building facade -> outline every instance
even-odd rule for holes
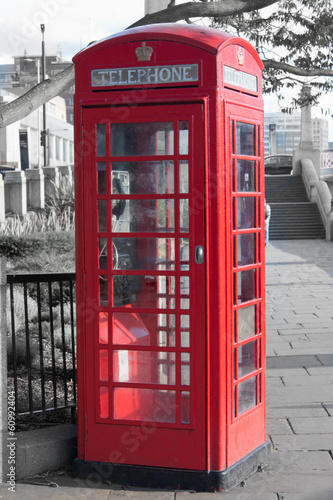
[[[294,150],[298,150],[301,137],[301,113],[288,114],[280,113],[265,113],[265,156],[273,154],[292,154]],[[328,135],[328,120],[315,117],[312,121],[312,137],[314,149],[325,150],[329,148]]]
[[[25,170],[29,168],[36,168],[44,166],[44,148],[41,144],[42,116],[42,106],[29,115],[6,127],[0,129],[0,169],[6,167],[11,167],[20,170]],[[46,166],[57,166],[73,164],[74,160],[73,129],[73,124],[66,122],[66,104],[63,98],[59,96],[46,103],[46,121],[48,133],[46,135]],[[0,106],[12,101],[25,92],[20,88],[2,89],[0,91]]]

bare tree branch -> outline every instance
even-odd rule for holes
[[[55,97],[74,84],[74,66],[73,64],[63,71],[57,74],[54,78],[45,80],[32,88],[30,90],[13,101],[7,104],[0,106],[0,127],[5,127],[28,115],[40,106]]]
[[[289,64],[273,60],[263,60],[263,62],[265,69],[273,69],[280,70],[284,72],[300,76],[307,77],[314,77],[318,76],[327,77],[333,77],[333,70],[323,68],[311,69],[305,69],[298,67],[293,66]]]
[[[174,22],[188,18],[199,17],[221,17],[244,12],[249,12],[257,9],[261,9],[277,2],[279,0],[229,0],[210,2],[202,2],[202,0],[199,2],[188,2],[183,4],[171,6],[155,13],[148,14],[130,26],[128,27],[130,28],[157,23]]]

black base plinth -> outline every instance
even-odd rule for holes
[[[163,468],[117,464],[113,464],[101,462],[88,462],[77,458],[74,462],[74,471],[77,477],[93,481],[100,480],[123,485],[130,486],[168,489],[175,490],[214,491],[229,491],[253,474],[261,466],[266,465],[269,461],[271,446],[269,440],[267,442],[234,464],[229,468],[222,471],[202,471],[181,469]]]

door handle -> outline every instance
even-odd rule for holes
[[[204,250],[202,246],[201,245],[197,245],[195,249],[195,260],[196,264],[202,264],[204,261]]]

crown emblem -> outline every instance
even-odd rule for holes
[[[146,46],[146,42],[142,42],[142,46],[135,49],[135,51],[138,61],[150,61],[153,52],[153,48],[148,46]]]
[[[243,65],[244,63],[244,54],[242,50],[240,48],[237,55],[239,65]]]

